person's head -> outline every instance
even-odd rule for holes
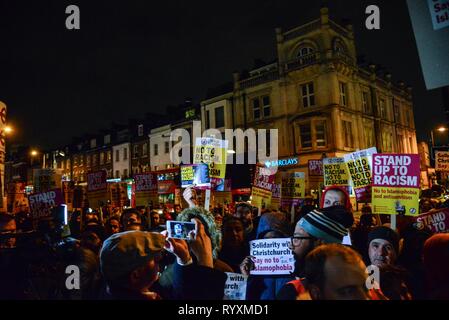
[[[240,202],[242,203],[238,203],[235,207],[235,212],[234,216],[241,219],[246,220],[251,220],[252,206],[245,202]]]
[[[89,225],[98,224],[100,223],[98,214],[95,210],[91,210],[89,207],[89,209],[85,211],[84,217],[83,219],[83,223],[85,226]]]
[[[375,223],[373,214],[369,213],[363,213],[360,217],[360,226],[365,228],[373,226]]]
[[[141,230],[141,225],[142,221],[141,220],[141,216],[139,211],[135,209],[127,209],[123,211],[121,218],[122,230],[124,231],[137,230]]]
[[[344,238],[347,234],[354,221],[352,214],[344,209],[346,208],[340,206],[324,208],[311,211],[297,222],[290,245],[296,260],[300,265],[304,261],[305,257],[309,252],[320,244],[331,243],[341,244]]]
[[[194,207],[190,208],[185,208],[177,217],[177,221],[191,222],[191,219],[195,218],[199,220],[202,224],[207,235],[211,240],[213,255],[215,259],[219,256],[218,255],[220,248],[221,238],[221,234],[220,230],[216,226],[214,216],[208,211],[200,207]]]
[[[84,248],[89,249],[96,254],[98,254],[101,248],[102,244],[102,242],[100,238],[95,232],[90,231],[86,231],[81,234],[80,239],[80,246]]]
[[[244,240],[244,225],[242,220],[238,218],[234,217],[226,217],[223,221],[222,227],[223,243],[223,247],[231,247],[235,248],[239,247],[243,244]]]
[[[407,273],[405,269],[400,268],[396,266],[388,265],[384,265],[380,270],[379,276],[380,276],[379,280],[380,288],[383,294],[390,300],[413,300],[409,289],[406,283],[407,277]]]
[[[369,300],[368,290],[366,286],[367,273],[365,264],[359,254],[351,248],[337,244],[328,244],[317,247],[306,256],[305,263],[305,275],[306,279],[305,283],[310,295],[313,300]]]
[[[262,215],[259,221],[256,236],[257,239],[283,238],[291,236],[291,227],[290,223],[287,218],[283,213],[279,212],[269,212]]]
[[[157,280],[159,269],[158,263],[165,244],[165,238],[162,234],[139,231],[129,231],[115,234],[108,238],[104,243],[100,253],[100,261],[101,271],[108,286],[111,290],[113,294],[115,290],[130,290],[136,292],[140,292],[148,288]]]
[[[5,213],[0,213],[0,235],[14,234],[17,230],[16,222],[13,216],[9,214]],[[0,248],[11,248],[15,247],[16,243],[16,238],[14,237],[10,237],[6,238],[0,238]]]
[[[160,224],[160,216],[158,212],[153,210],[150,214],[150,219],[151,227],[154,228],[159,226]]]
[[[179,224],[175,224],[174,227],[174,234],[177,236],[181,236],[182,234],[182,225],[178,223]]]
[[[105,226],[107,235],[109,236],[116,233],[120,232],[120,221],[119,217],[115,216],[111,216],[107,221]]]
[[[368,237],[368,253],[371,264],[379,267],[383,267],[385,265],[395,265],[397,259],[399,248],[399,235],[395,231],[390,228],[384,226],[380,226],[373,229],[369,232]]]
[[[320,207],[325,208],[335,206],[344,206],[347,211],[352,211],[352,206],[350,202],[350,198],[348,192],[344,188],[336,186],[331,186],[333,187],[328,187],[324,190],[322,195]]]
[[[437,292],[444,289],[446,299],[449,295],[449,233],[441,233],[440,234],[436,234],[427,239],[424,245],[423,252],[423,259],[426,278],[428,294],[430,298],[439,298],[438,294],[444,294],[443,292]]]

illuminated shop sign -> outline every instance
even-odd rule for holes
[[[297,157],[293,158],[289,158],[276,160],[267,161],[265,162],[265,166],[269,168],[270,167],[278,166],[279,167],[286,166],[297,165],[299,162]]]

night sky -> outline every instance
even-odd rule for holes
[[[182,103],[185,97],[191,97],[197,102],[204,98],[207,89],[231,81],[233,71],[253,68],[255,59],[270,61],[276,57],[275,36],[274,28],[279,26],[286,30],[318,18],[321,1],[196,1],[152,1],[146,0],[124,1],[73,0],[42,1],[0,0],[0,100],[8,104],[8,120],[16,129],[15,135],[9,139],[13,143],[23,143],[42,148],[48,148],[69,143],[72,137],[106,128],[113,122],[122,122],[129,118],[142,116],[146,111],[161,112],[165,106]],[[444,121],[440,90],[426,91],[424,84],[415,41],[405,0],[374,1],[340,0],[329,2],[330,18],[338,22],[345,18],[350,19],[354,27],[358,54],[366,55],[367,60],[381,65],[391,72],[394,81],[402,80],[413,87],[415,118],[418,140],[428,139],[430,128]],[[365,27],[365,7],[376,3],[381,9],[381,30],[368,31]],[[73,31],[65,29],[65,7],[71,4],[79,5],[81,13],[81,30]]]

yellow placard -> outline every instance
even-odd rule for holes
[[[419,188],[408,188],[386,187],[373,186],[372,191],[372,205],[374,214],[396,214],[415,215],[419,213]]]
[[[223,140],[212,138],[197,138],[196,143],[194,150],[194,164],[205,163],[209,165],[209,176],[212,178],[225,178],[226,168],[227,148],[228,140]]]
[[[251,204],[256,207],[260,208],[269,206],[271,203],[272,192],[256,187],[252,188],[251,200]]]
[[[281,195],[282,199],[299,199],[305,197],[305,174],[302,172],[296,172],[284,174],[282,178]]]
[[[349,176],[347,168],[343,158],[327,158],[323,160],[324,178],[324,184],[327,188],[327,186],[349,186]]]

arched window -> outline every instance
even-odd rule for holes
[[[314,52],[314,50],[313,48],[308,46],[303,46],[305,47],[301,47],[298,52],[297,57],[301,58],[302,57],[306,56]]]
[[[343,54],[347,52],[346,47],[344,43],[341,39],[337,38],[334,41],[334,43],[333,48],[335,52],[339,53],[343,53]]]

